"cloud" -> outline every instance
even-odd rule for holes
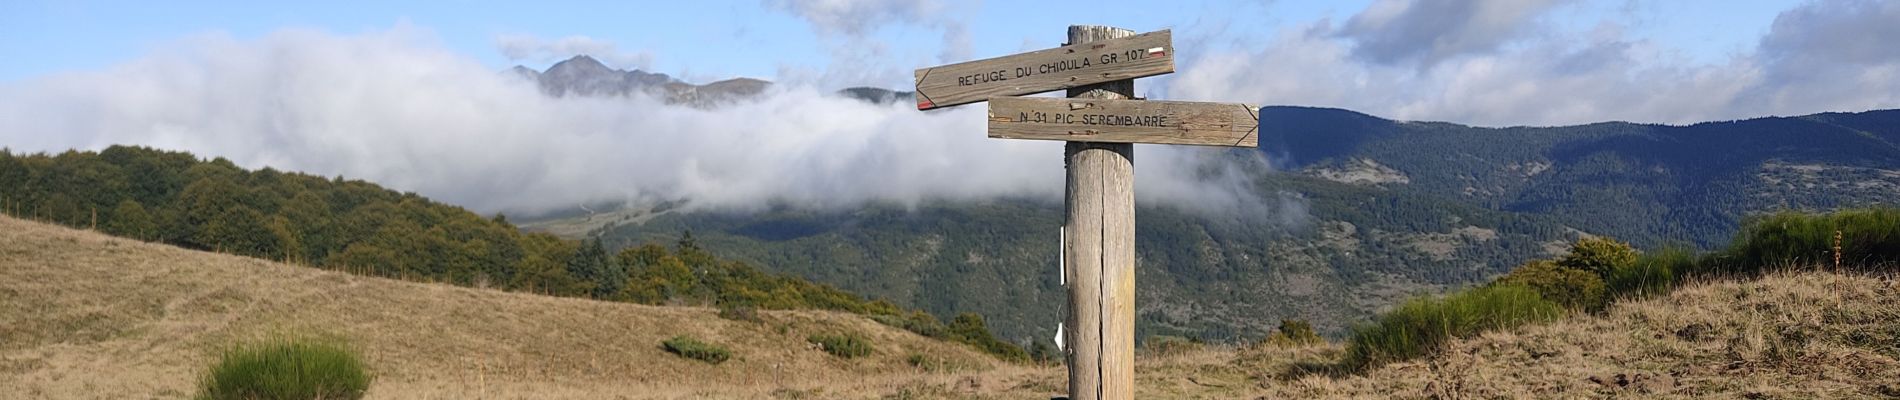
[[[1900,107],[1900,59],[1886,43],[1900,43],[1890,22],[1900,18],[1892,2],[1835,1],[1809,3],[1783,13],[1757,48],[1716,64],[1693,64],[1677,50],[1627,35],[1614,20],[1569,32],[1552,26],[1517,27],[1518,36],[1486,41],[1481,45],[1448,45],[1409,55],[1396,50],[1377,54],[1437,61],[1429,69],[1368,59],[1365,52],[1384,48],[1388,35],[1368,35],[1322,20],[1286,27],[1261,46],[1225,52],[1207,52],[1187,60],[1167,89],[1169,98],[1338,107],[1404,120],[1436,120],[1481,125],[1564,125],[1616,120],[1678,124],[1714,120]],[[1414,17],[1391,15],[1394,2],[1382,2],[1351,18],[1363,21],[1391,21]],[[1431,43],[1464,43],[1457,40],[1419,39]]]
[[[649,69],[653,60],[652,53],[640,51],[624,51],[612,42],[579,35],[563,37],[558,39],[548,40],[531,35],[515,34],[505,34],[495,37],[495,46],[509,61],[551,62],[566,59],[576,55],[588,55],[616,68],[629,69]]]
[[[1423,67],[1429,67],[1449,58],[1470,54],[1486,54],[1494,52],[1510,41],[1522,37],[1524,32],[1533,27],[1533,19],[1568,0],[1379,0],[1348,20],[1335,34],[1355,41],[1353,55],[1384,64],[1416,63]]]
[[[1741,108],[1768,113],[1801,113],[1836,110],[1853,110],[1874,107],[1892,107],[1900,102],[1900,45],[1900,2],[1884,1],[1843,0],[1806,3],[1779,15],[1751,59],[1762,68],[1762,80],[1771,84],[1750,88],[1736,101]]]
[[[876,105],[840,97],[809,86],[779,85],[759,99],[716,109],[675,106],[642,96],[603,98],[545,96],[531,82],[511,78],[466,56],[444,50],[427,32],[401,27],[390,31],[344,36],[309,30],[284,30],[253,41],[209,35],[181,42],[107,70],[69,73],[0,86],[0,141],[19,151],[61,151],[68,148],[97,149],[114,144],[146,145],[228,158],[241,165],[365,179],[486,212],[549,210],[591,201],[627,199],[688,200],[693,207],[746,210],[780,203],[821,208],[853,207],[871,201],[913,204],[926,201],[1025,198],[1059,201],[1063,187],[1062,146],[1057,142],[988,139],[980,106],[920,113],[907,104]],[[1147,204],[1199,204],[1200,193],[1231,193],[1230,182],[1200,176],[1206,162],[1192,153],[1142,147],[1140,160],[1146,182],[1138,189]],[[1245,201],[1226,194],[1213,205]]]
[[[874,36],[881,29],[892,26],[915,26],[942,32],[942,45],[935,62],[944,63],[966,61],[972,55],[972,40],[966,24],[944,2],[936,0],[907,0],[891,1],[869,0],[764,0],[766,6],[789,13],[808,22],[821,37],[831,41],[832,62],[830,67],[821,71],[788,67],[782,69],[805,79],[845,85],[869,85],[884,86],[910,82],[910,64],[900,67],[888,64],[888,44]],[[962,8],[974,8],[981,3],[965,2],[958,5]]]

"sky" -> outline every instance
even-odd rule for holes
[[[873,62],[901,69],[951,61],[940,56],[988,57],[1059,45],[1066,25],[1081,23],[1117,26],[1143,31],[1172,28],[1181,36],[1241,44],[1270,36],[1282,28],[1322,19],[1342,20],[1365,8],[1371,1],[1024,1],[899,1],[860,7],[849,1],[778,2],[774,1],[605,2],[543,1],[400,2],[380,1],[266,2],[34,1],[8,0],[0,3],[0,56],[11,61],[0,66],[0,81],[19,80],[61,71],[102,68],[121,63],[184,37],[218,33],[251,40],[285,28],[312,28],[343,34],[380,31],[402,24],[428,29],[448,48],[499,69],[519,64],[541,69],[561,55],[549,53],[508,54],[501,43],[533,40],[554,43],[573,38],[617,51],[617,66],[714,80],[738,76],[777,79],[786,69],[821,71],[865,59],[834,59],[835,47],[878,47]],[[1787,0],[1687,1],[1610,2],[1571,5],[1555,12],[1571,30],[1608,20],[1625,25],[1631,36],[1653,39],[1698,61],[1715,62],[1752,45],[1766,31],[1776,14],[1799,3]],[[1092,10],[1079,18],[1051,17],[1051,10]],[[945,41],[945,26],[955,26],[966,39]],[[852,84],[894,86],[905,82],[863,81]],[[874,20],[901,21],[877,25]],[[870,40],[852,42],[858,34]]]
[[[1177,72],[1136,82],[1147,98],[1343,108],[1390,119],[1442,121],[1483,126],[1547,126],[1612,121],[1670,124],[1900,107],[1900,0],[1724,1],[1590,0],[1444,0],[1089,2],[894,0],[627,2],[35,2],[0,0],[0,115],[0,146],[27,153],[141,144],[229,159],[241,165],[361,178],[487,212],[535,212],[612,199],[680,200],[708,208],[750,209],[785,204],[837,209],[874,201],[911,204],[940,199],[1061,198],[1060,143],[984,138],[980,104],[924,113],[903,104],[878,107],[832,95],[839,88],[867,85],[908,90],[916,68],[1058,46],[1069,24],[1083,23],[1175,32]],[[1296,194],[1260,194],[1246,186],[1245,174],[1271,169],[1274,160],[1204,148],[1138,145],[1137,201],[1200,210],[1283,215],[1300,209]],[[744,75],[779,83],[758,99],[713,110],[671,105],[649,98],[560,98],[543,95],[533,83],[499,71],[518,64],[539,69],[579,53],[618,67],[665,73],[700,83]]]

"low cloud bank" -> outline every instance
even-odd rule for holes
[[[254,41],[212,35],[185,40],[128,63],[102,71],[68,73],[0,86],[0,139],[15,151],[96,149],[115,144],[145,145],[226,158],[243,165],[361,178],[487,212],[537,212],[618,199],[687,200],[691,207],[744,210],[778,204],[823,208],[853,207],[871,201],[915,204],[922,201],[1027,198],[1060,201],[1063,179],[1060,143],[987,139],[981,106],[922,113],[905,104],[875,105],[806,86],[775,87],[759,98],[717,108],[671,105],[643,96],[600,98],[546,96],[532,82],[443,49],[427,32],[401,27],[389,31],[347,36],[308,30],[285,30]],[[1211,174],[1222,161],[1193,151],[1147,146],[1138,151],[1142,202],[1202,210],[1227,210],[1258,200],[1231,171]]]

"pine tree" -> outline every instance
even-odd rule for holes
[[[568,260],[567,271],[572,277],[580,281],[585,288],[585,292],[596,298],[605,298],[617,291],[625,280],[623,274],[617,282],[611,282],[608,271],[610,262],[600,240],[584,240],[573,257]]]

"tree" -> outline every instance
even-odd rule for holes
[[[102,227],[105,232],[109,234],[143,240],[149,240],[154,238],[157,228],[152,216],[142,205],[130,199],[121,201],[108,215]]]
[[[569,260],[575,253],[576,246],[572,243],[544,233],[518,235],[518,243],[523,252],[523,258],[519,264],[511,287],[535,293],[572,296],[585,293],[579,289],[578,282],[567,271],[566,266]]]
[[[624,270],[610,260],[600,240],[584,240],[567,264],[567,273],[586,286],[591,297],[604,299],[618,293],[626,283],[627,276]]]

